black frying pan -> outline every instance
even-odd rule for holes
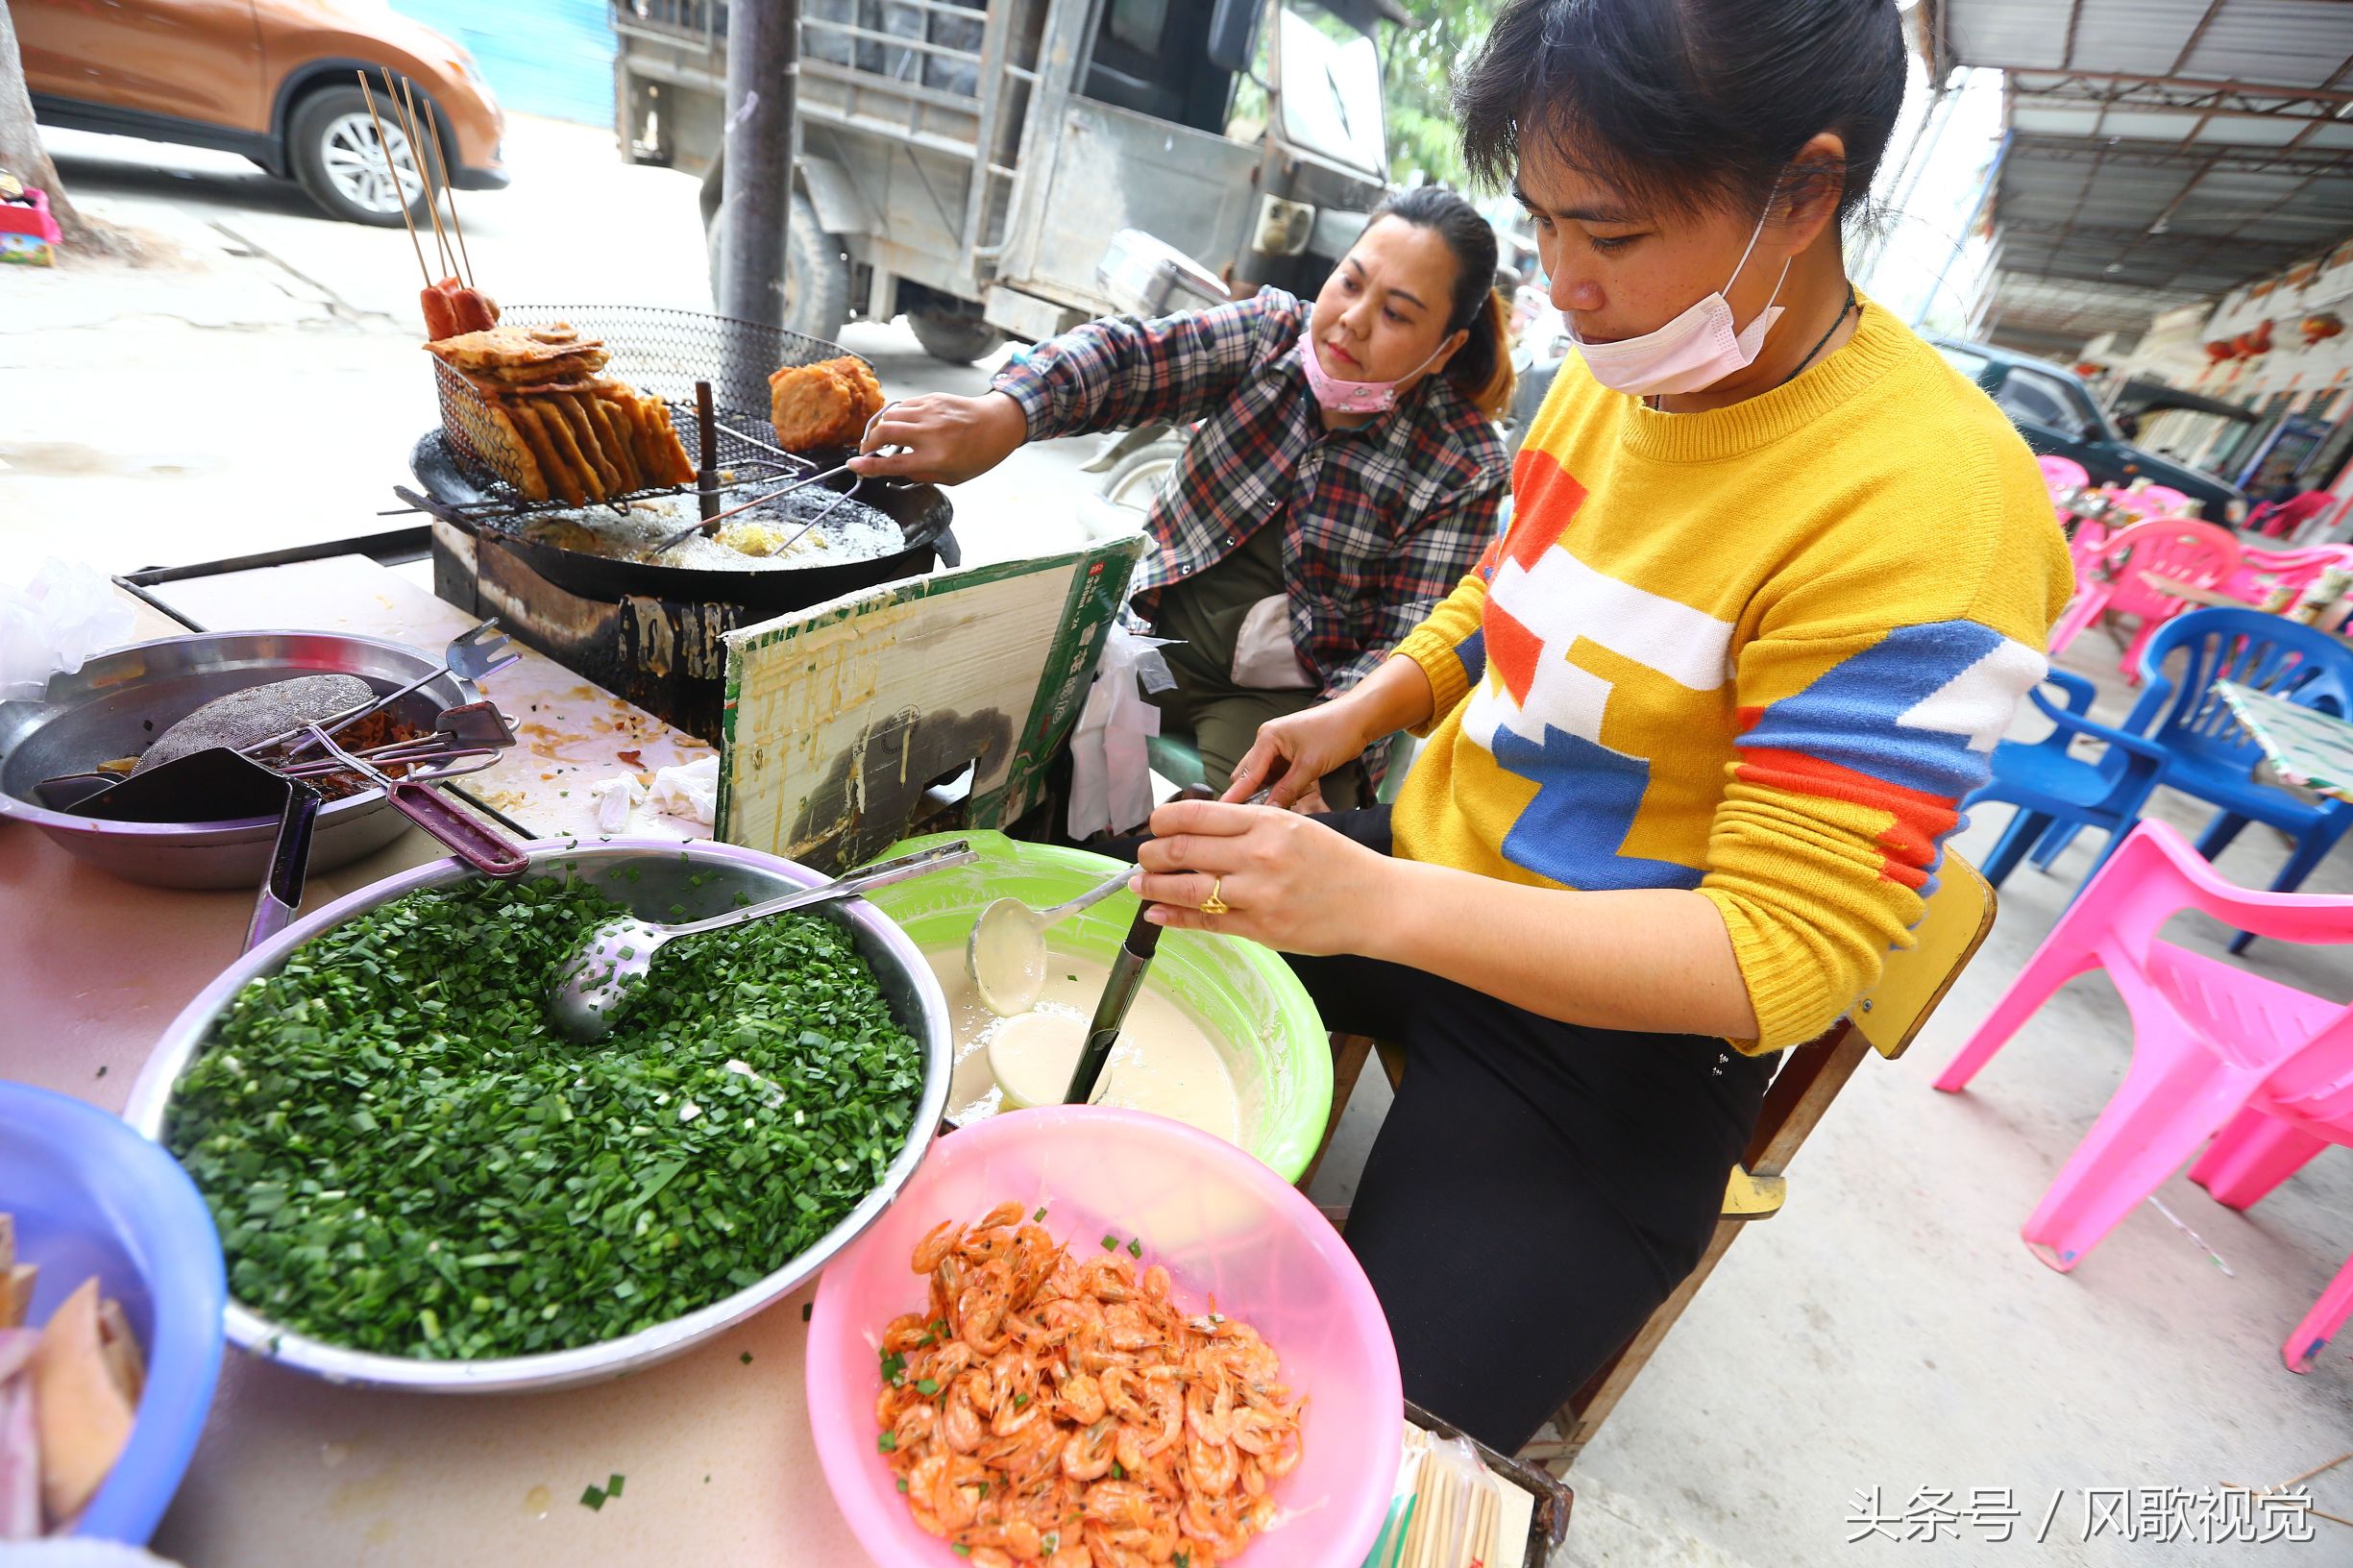
[[[676,603],[731,603],[762,616],[780,614],[930,570],[938,559],[955,566],[960,553],[950,532],[953,507],[938,486],[869,480],[855,498],[895,520],[905,533],[906,548],[892,554],[840,565],[728,572],[622,560],[527,538],[497,519],[477,517],[455,509],[491,500],[461,472],[440,429],[422,436],[411,451],[410,467],[425,494],[395,488],[404,501],[478,537],[491,540],[519,556],[549,584],[581,598],[613,603],[627,596],[650,597]],[[809,453],[826,466],[837,466],[848,453]],[[850,481],[846,476],[832,486],[846,491]]]

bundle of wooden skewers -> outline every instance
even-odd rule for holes
[[[501,313],[494,300],[477,289],[440,140],[436,112],[429,99],[420,117],[412,86],[382,71],[386,99],[424,192],[441,274],[437,281],[424,258],[420,235],[406,201],[406,192],[365,70],[356,71],[390,182],[403,199],[402,216],[426,284],[419,297],[429,341],[496,326]],[[450,221],[446,231],[440,217],[446,201]]]
[[[1493,1472],[1473,1443],[1462,1437],[1447,1438],[1409,1421],[1397,1482],[1385,1525],[1362,1568],[1510,1568],[1526,1556],[1536,1502],[1532,1494]]]

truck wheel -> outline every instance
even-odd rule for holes
[[[1147,510],[1165,485],[1185,448],[1185,436],[1172,434],[1132,453],[1122,459],[1104,477],[1099,492],[1107,501],[1140,511]]]
[[[421,222],[425,211],[425,186],[417,174],[412,150],[401,131],[388,123],[383,130],[398,175],[398,190],[387,174],[366,100],[355,86],[332,86],[303,99],[292,115],[287,134],[287,160],[296,179],[318,205],[335,218],[380,227],[394,227],[402,224],[404,208]]]
[[[850,265],[838,240],[822,229],[813,205],[797,190],[791,199],[787,244],[784,328],[807,337],[829,341],[836,338],[849,314]],[[723,211],[710,223],[707,233],[708,268],[714,302],[722,300],[722,271],[726,217]]]
[[[909,324],[923,350],[932,357],[951,363],[971,364],[993,352],[1004,341],[1001,331],[972,316],[944,312],[910,313]]]

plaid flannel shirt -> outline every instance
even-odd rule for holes
[[[1490,421],[1442,377],[1425,379],[1391,410],[1360,429],[1325,430],[1294,352],[1311,317],[1308,304],[1270,288],[1250,300],[1151,321],[1107,317],[1017,354],[993,382],[1021,404],[1032,439],[1102,431],[1152,422],[1202,422],[1146,519],[1152,545],[1131,587],[1131,604],[1149,621],[1161,589],[1216,564],[1270,521],[1281,518],[1292,644],[1318,673],[1324,697],[1336,696],[1374,670],[1472,570],[1498,527],[1509,472],[1505,447]]]

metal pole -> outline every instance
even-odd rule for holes
[[[720,309],[723,314],[777,327],[785,325],[787,230],[791,197],[799,0],[735,0],[729,8],[724,170],[723,190],[723,244]]]

